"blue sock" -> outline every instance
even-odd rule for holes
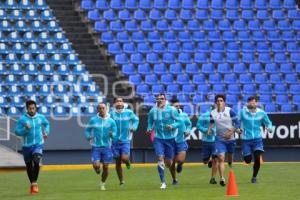
[[[160,178],[160,179],[162,183],[165,182],[164,169],[165,168],[164,165],[163,161],[159,161],[157,167]]]

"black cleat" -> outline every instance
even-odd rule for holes
[[[96,173],[96,174],[100,174],[101,172],[100,168],[98,169],[94,169]]]
[[[257,181],[256,177],[252,177],[251,182],[251,183],[255,183],[253,184],[257,183]]]
[[[226,186],[225,180],[221,180],[220,183],[220,185],[224,187],[225,186]]]
[[[209,182],[211,184],[217,184],[216,180],[214,179],[216,178],[211,178]]]

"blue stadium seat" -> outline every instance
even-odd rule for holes
[[[293,65],[290,63],[284,63],[280,65],[280,72],[283,73],[287,74],[290,73],[294,73]]]
[[[155,53],[149,53],[148,55],[147,53],[146,60],[147,62],[151,64],[159,64],[160,62],[160,60],[157,54]]]
[[[269,82],[273,84],[282,83],[282,81],[281,74],[271,74],[269,80]]]
[[[127,54],[133,54],[137,52],[136,48],[134,43],[124,43],[123,46],[123,52]]]
[[[190,95],[195,93],[195,85],[193,84],[186,84],[182,85],[182,92],[187,94]]]
[[[115,14],[114,10],[110,9],[109,10],[105,10],[103,13],[103,19],[107,21],[113,21],[117,20],[117,18]]]
[[[274,62],[277,63],[284,63],[288,62],[288,60],[285,54],[283,53],[276,53],[274,56]]]
[[[286,31],[291,30],[291,27],[288,21],[284,20],[279,20],[277,25],[278,29],[282,31]],[[299,24],[298,26],[300,27]],[[298,29],[299,31],[299,28]]]
[[[261,84],[265,84],[268,83],[268,79],[266,74],[256,74],[255,77],[255,83]]]
[[[130,62],[134,64],[143,64],[144,62],[143,55],[140,53],[134,53],[136,54],[132,54],[130,57]],[[138,71],[141,71],[139,69],[138,67]]]
[[[179,84],[183,85],[184,84],[188,84],[190,82],[189,77],[187,74],[179,74],[178,73],[176,82]]]
[[[282,105],[287,104],[289,103],[288,96],[286,95],[277,95],[276,98],[276,104]]]
[[[254,18],[254,14],[252,10],[242,10],[242,14],[241,15],[242,19],[247,20],[253,20]]]
[[[169,27],[168,21],[166,20],[159,20],[161,21],[157,21],[156,24],[156,29],[159,31],[163,31],[161,32],[168,31],[169,31],[170,28]]]
[[[243,94],[251,95],[255,95],[256,93],[256,85],[254,84],[244,84],[243,89]]]
[[[242,74],[247,73],[247,69],[245,64],[241,63],[237,64],[234,64],[233,71],[235,73]]]
[[[149,86],[145,84],[139,84],[141,85],[137,85],[136,88],[136,92],[137,94],[142,96],[145,95],[149,94]]]
[[[193,79],[193,83],[198,85],[199,84],[204,84],[205,82],[205,76],[202,74],[194,74]]]
[[[235,53],[240,52],[240,47],[238,43],[236,42],[228,42],[227,45],[227,52],[231,53]]]
[[[134,75],[130,75],[128,79],[128,83],[129,82],[135,85],[138,85],[142,83],[142,79],[140,75],[138,74]]]
[[[300,49],[297,43],[291,42],[287,42],[286,45],[286,49],[289,53],[290,52],[294,53],[299,52]]]
[[[199,84],[197,89],[197,93],[199,94],[206,95],[210,92],[210,87],[206,84]]]
[[[149,19],[151,19],[153,21],[158,21],[163,19],[163,16],[161,11],[159,10],[154,9],[150,11],[149,15]]]
[[[260,21],[256,19],[257,20],[252,20],[248,22],[248,29],[251,31],[256,31],[261,30],[261,28]]]
[[[272,9],[282,9],[281,0],[270,0],[269,3],[269,7]]]
[[[265,107],[265,111],[268,113],[273,113],[277,112],[277,106],[274,104],[266,104]]]
[[[300,53],[291,53],[290,56],[290,61],[294,63],[300,63]]]
[[[225,19],[224,20],[220,20],[218,24],[218,29],[222,31],[230,31],[231,29],[231,25],[229,21]]]
[[[298,83],[299,84],[298,78],[296,74],[286,74],[285,77],[285,83],[290,84],[297,84]]]
[[[150,0],[146,0],[142,1],[139,1],[139,8],[143,9],[144,10],[151,10],[153,8],[152,3],[152,1]]]
[[[123,10],[124,8],[124,6],[121,0],[113,0],[111,1],[110,2],[110,6],[112,9],[119,10]]]
[[[253,3],[252,5],[253,1],[249,0],[241,0],[240,3],[240,8],[245,9],[253,9]]]
[[[156,101],[155,96],[153,95],[148,95],[144,96],[144,105],[147,106],[154,106]]]
[[[117,54],[115,57],[115,63],[120,65],[127,64],[129,63],[128,58],[126,55],[127,54]]]
[[[249,71],[250,73],[261,74],[263,73],[263,69],[262,66],[258,63],[253,63],[255,64],[250,64],[249,67]]]
[[[102,33],[100,38],[102,42],[107,43],[111,43],[115,41],[114,36],[112,33],[113,32],[104,32]]]
[[[226,93],[225,92],[225,88],[224,84],[214,84],[213,87],[212,92],[216,94]]]
[[[223,14],[223,10],[221,10],[213,9],[211,12],[211,19],[216,20],[220,20],[224,19],[225,14],[224,16]]]
[[[276,95],[281,94],[287,94],[288,91],[285,85],[279,84],[275,84],[274,88],[274,92]]]
[[[122,23],[120,22],[122,21],[111,21],[109,24],[109,29],[114,32],[120,32],[125,30]],[[129,27],[126,27],[126,31],[127,29]],[[106,31],[105,29],[104,31]]]
[[[256,42],[265,41],[265,36],[263,32],[259,31],[253,31],[252,34],[252,39]]]
[[[97,0],[95,4],[95,6],[97,9],[98,10],[102,10],[103,11],[109,9],[109,5],[107,1],[105,0]]]
[[[177,40],[176,34],[173,32],[164,32],[163,35],[163,40],[166,42],[176,42]]]
[[[126,21],[125,23],[125,27],[124,25],[125,30],[129,31],[130,32],[135,32],[139,30],[137,23],[135,20],[130,20],[132,21]]]
[[[197,2],[196,7],[202,9],[207,9],[209,7],[209,3],[208,2],[210,1],[206,0],[197,0]]]
[[[286,105],[281,105],[281,112],[285,113],[289,113],[294,112],[294,106],[290,104],[284,104]]]
[[[207,20],[203,21],[203,29],[206,31],[211,31],[215,30],[215,24],[213,20]]]
[[[161,77],[160,81],[161,83],[166,85],[171,84],[173,84],[174,81],[173,76],[174,75],[168,74],[163,74]]]
[[[140,42],[142,43],[138,43],[137,47],[137,51],[143,54],[146,54],[151,52],[151,50],[148,44],[149,43],[144,43]]]
[[[165,88],[164,85],[160,84],[156,84],[158,85],[152,85],[152,94],[156,95],[159,94],[164,93],[165,92]]]
[[[296,2],[293,0],[284,0],[283,3],[283,8],[290,9],[295,9],[296,7]]]
[[[164,53],[166,49],[165,45],[164,44],[164,43],[159,42],[157,43],[153,43],[152,46],[152,51],[155,53],[160,53],[158,54],[163,53]],[[173,52],[171,51],[169,50],[169,52]],[[171,44],[170,42],[168,45]],[[180,50],[176,51],[179,52],[179,51]]]
[[[272,59],[269,53],[262,53],[258,55],[258,61],[265,64],[270,63],[272,63]]]
[[[196,53],[194,58],[194,62],[197,63],[207,63],[207,54],[205,53]]]
[[[152,85],[157,84],[158,80],[157,76],[154,74],[149,74],[151,75],[146,75],[145,78],[145,84]]]
[[[165,53],[164,52],[163,57],[162,59],[164,63],[168,64],[172,64],[176,63],[176,59],[174,54],[170,53]]]
[[[120,10],[118,13],[118,18],[122,21],[127,21],[131,20],[131,15],[129,10]]]
[[[259,87],[259,91],[258,89],[259,93],[259,94],[263,95],[264,94],[270,94],[268,95],[272,94],[272,89],[271,85],[267,84],[260,84]]]
[[[224,4],[222,3],[225,1],[221,0],[212,0],[211,4],[211,8],[216,9],[223,9],[224,8]]]
[[[251,63],[255,63],[256,61],[256,59],[254,53],[243,53],[242,56],[242,62],[245,63],[250,64]]]
[[[266,64],[265,67],[265,71],[266,73],[275,74],[279,72],[278,66],[274,63],[268,63],[270,64]]]
[[[167,9],[166,11],[165,9],[165,13],[164,18],[167,20],[177,20],[178,19],[176,10]]]
[[[227,53],[227,58],[226,58],[228,63],[232,63],[235,64],[240,62],[239,55],[239,54],[234,52],[232,53]]]
[[[239,20],[239,15],[238,10],[227,10],[226,13],[226,18],[228,18],[230,20]]]
[[[194,43],[190,42],[186,42],[182,44],[182,51],[185,53],[194,53],[195,52],[195,48]]]
[[[163,63],[158,63],[160,64],[155,64],[153,68],[153,72],[156,74],[161,75],[159,74],[164,74],[168,73],[168,71],[165,64]]]
[[[211,106],[213,105],[209,104],[203,104],[201,105],[200,106],[200,114],[202,114],[206,112],[211,110]]]
[[[298,20],[300,19],[300,12],[299,14],[298,10],[288,10],[288,12],[287,16],[289,19]]]
[[[281,42],[273,42],[272,45],[272,51],[275,53],[282,53],[286,51],[286,49],[283,43]]]
[[[250,37],[250,33],[247,31],[239,31],[237,36],[238,38],[238,40],[245,42],[247,42],[251,40]]]
[[[181,2],[178,0],[174,0],[172,1],[168,1],[168,3],[167,7],[170,9],[172,9],[177,10],[181,8]]]
[[[193,96],[192,103],[195,105],[205,102],[205,96],[200,94],[197,94]]]
[[[178,56],[178,62],[185,64],[188,64],[193,62],[193,60],[190,53],[188,53],[182,52],[184,53],[180,53]]]
[[[266,94],[261,94],[259,97],[259,102],[263,104],[268,104],[272,103],[272,95]]]
[[[138,2],[135,0],[126,0],[125,3],[125,9],[131,10],[135,10],[138,9]]]
[[[198,42],[197,49],[198,52],[206,53],[210,52],[210,47],[208,43],[206,42]]]
[[[196,31],[200,31],[200,25],[198,21],[196,20],[189,20],[187,23],[187,28],[188,30],[193,32]]]
[[[195,13],[195,18],[198,20],[207,20],[209,16],[208,12],[209,11],[205,10],[200,9],[202,10],[197,9]]]
[[[173,20],[171,24],[171,29],[175,31],[184,31],[185,30],[184,23],[182,20]]]
[[[226,84],[234,84],[238,81],[237,80],[236,74],[232,73],[230,74],[226,74],[225,73],[223,82]]]
[[[237,0],[227,0],[226,3],[225,7],[227,8],[225,9],[238,9],[239,8],[239,4]]]
[[[87,10],[90,10],[94,9],[94,4],[92,0],[85,0],[81,1],[81,9],[89,11]]]
[[[138,69],[137,70],[139,74],[147,75],[152,73],[151,70],[150,65],[147,63],[142,62],[138,65]]]
[[[208,83],[215,84],[221,83],[222,77],[221,79],[221,75],[217,74],[210,74],[209,77],[208,81],[210,82]]]
[[[281,40],[280,37],[280,33],[277,31],[268,31],[267,34],[267,40],[271,41],[272,42],[276,42]]]
[[[201,42],[206,41],[206,37],[204,32],[199,31],[195,31],[197,32],[194,32],[192,37],[193,41],[197,42]]]
[[[226,103],[230,105],[234,105],[238,104],[239,98],[238,100],[238,95],[235,95],[230,94],[226,95]]]
[[[249,84],[253,82],[251,75],[252,74],[240,74],[239,81],[240,83],[245,84]]]
[[[208,33],[207,37],[208,41],[215,42],[221,41],[221,37],[219,32],[215,31],[212,31],[208,32]]]
[[[191,37],[189,32],[182,31],[178,33],[178,40],[181,42],[191,42],[191,40],[192,42]]]
[[[108,31],[108,29],[106,23],[103,21],[96,21],[95,25],[94,26],[94,30],[98,32],[103,32]]]
[[[295,104],[299,106],[300,106],[300,95],[293,95],[292,101],[294,105]]]
[[[292,31],[283,31],[281,35],[282,40],[287,42],[294,41],[294,37],[295,39],[294,34]]]
[[[298,84],[292,84],[292,86],[291,84],[289,88],[291,88],[289,90],[290,94],[295,95],[297,94],[298,96],[300,93],[300,85]]]
[[[270,18],[268,10],[258,10],[256,14],[257,19],[262,20],[262,21],[265,20],[269,20]]]
[[[171,95],[175,94],[178,94],[180,92],[180,88],[178,84],[168,84],[167,87],[167,91],[166,89],[168,95],[169,94],[173,94]]]
[[[215,70],[213,64],[209,63],[205,64],[203,64],[202,67],[202,73],[207,74],[214,74],[215,72]]]

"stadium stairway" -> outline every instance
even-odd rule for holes
[[[73,47],[81,60],[86,67],[90,74],[101,74],[105,75],[108,79],[108,90],[106,96],[107,101],[112,103],[113,96],[112,91],[113,83],[119,80],[119,78],[116,72],[117,72],[112,66],[101,50],[101,47],[94,42],[93,35],[89,33],[89,29],[88,26],[80,16],[80,12],[76,11],[74,1],[70,0],[48,0],[47,2],[49,6],[53,11],[54,14],[59,21],[59,24],[65,32],[67,37],[73,45]],[[102,78],[93,78],[94,80],[101,89],[102,93],[106,91],[105,88],[104,83]],[[122,87],[122,85],[118,85],[116,88],[116,93],[119,95],[126,95],[127,90]]]
[[[25,166],[22,155],[2,145],[0,145],[0,153],[1,157],[0,162],[0,172],[1,170],[18,169],[25,169]]]

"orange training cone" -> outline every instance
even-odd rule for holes
[[[230,170],[229,174],[228,183],[226,196],[239,196],[238,193],[236,181],[235,177],[234,172],[233,170]]]

